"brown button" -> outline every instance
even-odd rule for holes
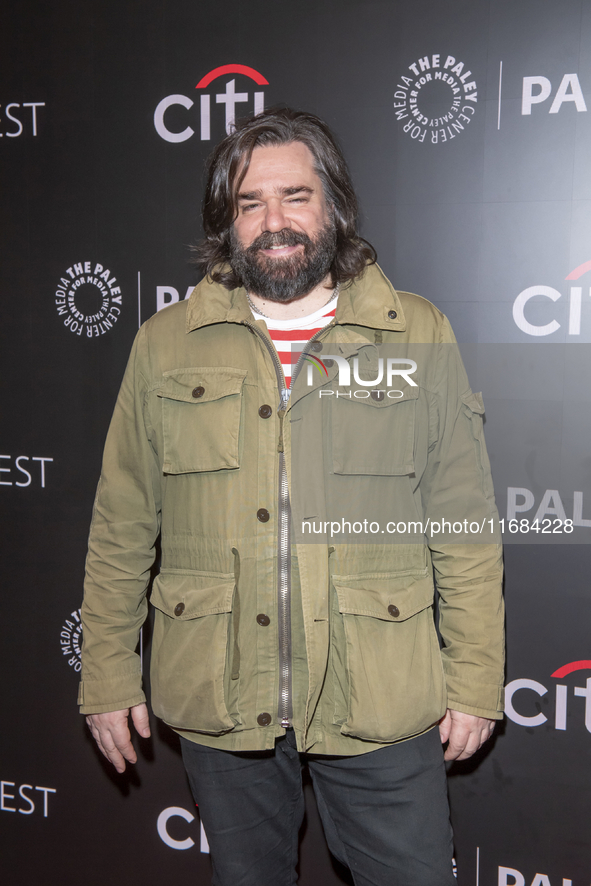
[[[174,609],[174,613],[177,617],[179,616],[183,613],[185,609],[185,605],[183,602],[179,602],[175,607]]]
[[[264,523],[268,521],[270,516],[268,510],[264,508],[260,508],[257,512],[257,518],[259,521]]]
[[[327,368],[331,368],[334,364],[334,361],[330,358],[328,358],[324,360],[324,364]]]
[[[390,310],[388,313],[388,318],[392,320],[397,318],[397,312],[394,310]]]
[[[323,348],[323,346],[321,342],[314,342],[311,346],[311,350],[317,353],[321,352]]]
[[[380,390],[373,390],[375,391],[371,391],[370,395],[373,400],[374,398],[374,401],[378,402],[382,401],[385,397],[385,395],[384,391]]]
[[[257,718],[257,723],[261,726],[267,726],[271,724],[272,718],[270,714],[266,712],[262,712],[264,713],[259,714]]]
[[[257,614],[256,619],[257,623],[261,626],[268,626],[270,623],[270,617],[265,614]]]
[[[266,404],[260,407],[258,411],[261,418],[265,419],[269,418],[272,414],[272,408],[270,405]]]
[[[397,618],[400,614],[398,607],[392,604],[391,603],[388,607],[388,613],[393,617]]]
[[[194,388],[192,392],[192,396],[195,398],[201,398],[205,392],[205,390],[203,386],[199,386]]]

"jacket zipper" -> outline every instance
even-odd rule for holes
[[[278,633],[279,655],[279,684],[278,717],[280,724],[284,729],[290,727],[293,714],[291,670],[291,577],[290,567],[291,555],[291,515],[288,484],[283,441],[283,423],[289,398],[282,366],[274,346],[255,326],[247,321],[243,321],[246,326],[263,341],[273,361],[281,396],[277,412],[280,422],[280,432],[278,444],[279,460],[278,540]],[[298,375],[310,345],[325,331],[336,324],[334,318],[331,323],[321,329],[307,342],[300,355],[292,376],[292,385]]]
[[[290,392],[286,392],[285,402],[279,411],[281,432],[280,433],[280,502],[285,504],[284,510],[280,504],[280,539],[283,535],[283,550],[288,555],[285,564],[286,575],[285,580],[288,584],[289,592],[291,598],[291,579],[290,570],[291,548],[291,514],[283,448],[283,423]],[[285,631],[283,635],[286,641],[286,645],[282,653],[280,644],[280,660],[285,663],[288,669],[286,674],[282,674],[282,687],[290,687],[285,695],[280,694],[280,715],[281,725],[285,727],[289,725],[292,714],[291,689],[291,645],[290,612],[288,605],[286,613],[289,629]],[[330,327],[336,325],[335,318],[308,340],[301,352],[293,372],[291,382],[292,386],[300,371],[311,344]],[[285,382],[282,368],[274,347],[273,354],[278,364],[283,382],[283,390],[285,390]],[[278,568],[282,569],[282,561],[280,556]],[[281,522],[281,514],[285,515],[285,523]]]
[[[290,728],[292,716],[291,653],[291,577],[290,570],[291,548],[291,519],[288,484],[283,442],[283,423],[288,399],[284,373],[276,351],[272,343],[252,324],[247,321],[242,321],[263,342],[273,361],[279,388],[281,392],[280,403],[277,411],[280,421],[280,432],[278,444],[279,460],[278,531],[278,624],[279,672],[278,720],[283,728]]]
[[[323,327],[309,339],[302,351],[294,369],[292,376],[292,387],[298,375],[305,358],[309,353],[309,346],[315,342],[323,333],[337,325],[337,321],[334,317],[329,324]]]

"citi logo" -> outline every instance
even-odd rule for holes
[[[215,68],[200,79],[195,88],[199,92],[194,96],[198,101],[198,115],[193,112],[188,121],[199,127],[201,141],[209,141],[212,137],[212,104],[224,106],[225,132],[229,134],[237,116],[236,105],[244,105],[239,111],[240,115],[246,115],[250,112],[256,115],[264,110],[264,90],[255,88],[269,85],[268,81],[262,74],[251,67],[240,64],[229,64]],[[195,129],[190,125],[179,131],[169,128],[169,115],[165,114],[170,107],[180,106],[190,111],[197,101],[183,94],[173,94],[161,99],[154,112],[154,124],[156,131],[161,138],[172,143],[184,142],[195,134]],[[235,76],[252,81],[255,86],[252,92],[237,90]],[[212,92],[208,90],[212,83],[221,78],[225,79],[222,92]],[[215,84],[219,90],[221,84]]]
[[[529,301],[536,297],[549,298],[553,303],[564,297],[562,292],[552,287],[544,285],[536,285],[527,288],[519,293],[513,304],[513,319],[518,328],[528,335],[540,337],[550,335],[556,332],[561,328],[561,324],[554,318],[543,324],[533,323],[526,315],[526,311]],[[576,285],[569,287],[568,296],[568,336],[581,336],[581,328],[583,301],[583,286]],[[565,281],[575,281],[591,270],[591,261],[587,261],[577,267],[566,276]],[[591,286],[586,294],[591,297]]]
[[[172,806],[164,809],[159,815],[157,821],[157,831],[160,838],[169,848],[182,851],[190,849],[196,845],[191,833],[198,837],[200,852],[209,854],[209,844],[202,823],[198,821],[197,825],[199,829],[198,836],[195,832],[195,827],[187,829],[185,838],[178,839],[182,834],[177,833],[182,829],[177,825],[172,828],[176,836],[172,836],[169,830],[169,820],[174,819],[182,819],[190,825],[195,821],[196,817],[192,812],[182,807]]]
[[[539,727],[550,720],[541,710],[534,714],[521,712],[533,707],[531,693],[534,693],[534,705],[539,708],[538,700],[552,690],[535,680],[525,677],[511,681],[505,688],[505,711],[508,718],[518,725],[526,727]],[[584,719],[586,730],[591,733],[591,677],[588,677],[584,686],[574,686],[570,692],[568,684],[561,682],[556,683],[553,688],[554,706],[554,728],[559,731],[567,731],[567,715],[569,700],[572,696],[585,698]],[[582,670],[591,670],[591,660],[579,660],[564,665],[553,672],[551,678],[561,681],[572,673]],[[577,703],[577,710],[580,711],[580,703]],[[526,698],[525,693],[530,694],[530,699]]]

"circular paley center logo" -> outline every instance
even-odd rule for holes
[[[81,656],[82,634],[81,611],[79,608],[71,613],[62,626],[60,634],[60,643],[63,655],[67,657],[67,664],[77,672],[81,671]]]
[[[402,75],[396,86],[393,105],[397,119],[402,125],[403,131],[416,141],[438,144],[454,139],[471,123],[475,113],[478,99],[477,86],[472,74],[463,61],[458,61],[453,55],[433,54],[418,59],[407,67],[411,75]]]
[[[98,337],[110,331],[121,315],[122,299],[121,289],[117,284],[117,279],[108,268],[97,262],[85,261],[74,264],[67,269],[56,288],[55,301],[57,312],[62,319],[65,327],[78,336],[84,335],[89,338]]]

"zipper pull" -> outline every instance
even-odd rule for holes
[[[283,429],[283,425],[284,417],[286,412],[285,408],[280,408],[277,413],[280,420],[280,429],[278,445],[277,451],[280,453],[284,453]]]

